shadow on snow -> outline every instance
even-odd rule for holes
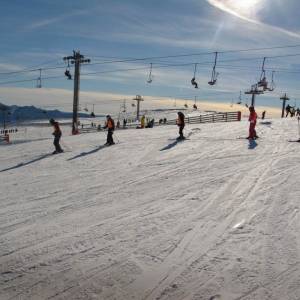
[[[83,152],[73,157],[68,159],[68,161],[69,161],[83,157],[97,152],[101,150],[102,149],[107,147],[106,145],[102,145],[88,152]]]
[[[258,144],[257,144],[255,140],[249,139],[248,149],[252,150],[256,148]]]
[[[27,162],[23,162],[11,167],[4,169],[0,170],[0,172],[3,172],[15,169],[26,166],[28,165],[44,159],[50,156],[52,156],[52,154],[45,154],[43,155],[42,155],[32,160]]]

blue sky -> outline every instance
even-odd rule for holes
[[[157,1],[131,0],[109,1],[93,0],[81,1],[35,0],[2,0],[1,4],[0,17],[1,52],[0,63],[0,74],[0,83],[38,78],[38,71],[15,74],[6,73],[29,68],[65,67],[62,57],[71,54],[73,49],[78,50],[93,62],[82,67],[81,91],[99,92],[99,102],[101,93],[116,94],[116,99],[121,96],[140,94],[145,96],[190,99],[196,98],[208,101],[238,102],[239,91],[245,91],[259,79],[262,58],[290,54],[295,56],[276,58],[268,58],[266,62],[267,76],[270,77],[271,71],[275,70],[276,90],[259,97],[258,103],[266,105],[280,105],[278,98],[283,92],[288,92],[293,101],[300,98],[298,83],[300,76],[300,67],[298,61],[300,57],[300,46],[291,48],[230,53],[220,53],[217,70],[220,74],[217,85],[212,87],[207,84],[212,69],[214,54],[137,61],[117,62],[102,65],[101,62],[131,58],[139,58],[188,54],[294,45],[300,45],[300,22],[297,15],[300,8],[299,0],[173,0]],[[64,68],[41,71],[43,77],[61,76],[61,78],[43,81],[43,88],[64,89],[72,90],[74,84],[63,77]],[[4,97],[6,101],[14,102],[14,92],[19,97],[17,87],[28,88],[27,93],[33,91],[36,81],[19,83],[0,84],[0,99]],[[194,89],[190,82],[193,76],[195,63],[198,63],[196,77],[200,89]],[[150,67],[153,62],[153,81],[150,85],[146,82]],[[5,87],[5,91],[10,90],[9,95],[1,92],[1,87]],[[245,102],[247,96],[242,95]],[[126,71],[112,71],[121,69]]]

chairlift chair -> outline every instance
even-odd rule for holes
[[[257,87],[261,87],[263,88],[263,92],[264,91],[270,90],[268,88],[268,82],[266,78],[265,64],[266,58],[267,57],[264,57],[262,66],[262,70],[261,74],[260,79],[257,84],[259,86]]]
[[[196,81],[196,76],[197,68],[197,64],[196,62],[194,69],[194,75],[192,79],[191,78],[191,83],[194,87],[194,88],[198,89],[198,83]]]
[[[42,88],[42,82],[41,75],[42,69],[39,69],[39,77],[37,79],[37,83],[36,87],[38,88]]]
[[[72,76],[70,72],[70,68],[69,61],[68,59],[68,64],[66,69],[64,73],[68,80],[72,80]]]
[[[150,69],[148,79],[147,78],[147,83],[150,83],[148,84],[152,83],[153,79],[152,70],[152,63],[150,63]]]
[[[242,92],[240,90],[239,101],[236,103],[240,105],[242,104],[242,95],[241,97]]]
[[[275,87],[274,79],[274,75],[275,71],[272,71],[272,79],[270,85],[268,89],[268,91],[274,91]]]
[[[217,83],[217,78],[219,74],[220,73],[216,72],[216,68],[217,62],[218,52],[215,52],[215,59],[213,68],[211,76],[211,80],[208,83],[208,84],[213,86],[214,85]]]

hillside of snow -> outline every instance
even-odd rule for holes
[[[103,148],[107,133],[101,132],[70,136],[70,128],[63,128],[62,146],[67,152],[57,155],[49,155],[53,150],[51,128],[28,128],[27,139],[21,139],[9,145],[0,145],[0,175],[1,185],[0,204],[0,299],[42,300],[46,299],[165,300],[300,300],[300,221],[299,214],[300,184],[300,143],[289,143],[289,139],[298,139],[297,119],[273,120],[258,125],[257,130],[260,139],[253,143],[241,138],[248,135],[248,122],[192,125],[186,125],[185,135],[190,137],[182,143],[174,143],[179,131],[174,125],[150,129],[117,131],[114,136],[117,145]]]

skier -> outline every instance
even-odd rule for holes
[[[178,114],[178,119],[177,117],[176,123],[179,128],[179,136],[178,138],[179,140],[184,139],[183,132],[183,130],[185,126],[185,117],[183,113],[181,112],[176,113]]]
[[[107,114],[106,118],[106,122],[104,128],[105,130],[107,127],[108,131],[107,136],[107,141],[105,145],[111,145],[115,144],[113,140],[113,137],[112,137],[115,127],[114,121],[109,114],[108,116]]]
[[[286,116],[287,118],[290,113],[291,115],[291,107],[289,104],[287,105],[285,111],[286,109]]]
[[[141,119],[141,127],[142,129],[145,128],[145,115],[143,115]]]
[[[255,128],[257,120],[257,114],[253,106],[250,106],[249,109],[250,112],[249,119],[250,124],[249,129],[249,137],[248,135],[247,139],[253,139],[251,140],[258,138]]]
[[[53,143],[55,147],[55,151],[52,153],[55,154],[64,152],[59,143],[62,133],[58,122],[56,122],[52,117],[49,121],[49,122],[54,128],[54,132],[52,133],[54,137],[54,141]]]

